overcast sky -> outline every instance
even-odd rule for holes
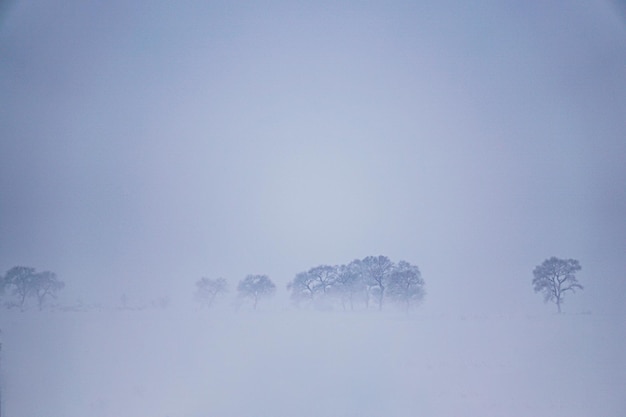
[[[232,285],[249,273],[267,273],[281,288],[298,272],[320,264],[338,264],[380,253],[396,261],[404,259],[420,267],[427,286],[426,309],[470,311],[530,311],[543,308],[541,297],[531,292],[532,269],[549,256],[579,259],[584,270],[578,275],[587,290],[571,299],[570,309],[610,311],[622,304],[626,276],[626,20],[614,3],[603,0],[537,2],[391,1],[252,2],[164,1],[11,1],[0,17],[0,270],[21,264],[55,272],[67,285],[67,298],[117,303],[122,294],[138,302],[172,293],[180,304],[188,301],[200,276],[228,278]]]

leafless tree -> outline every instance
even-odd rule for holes
[[[292,281],[287,284],[287,290],[291,292],[290,297],[297,306],[304,304],[309,304],[313,301],[315,292],[315,277],[306,272],[301,272],[296,275]]]
[[[240,297],[245,298],[250,298],[253,303],[253,309],[256,310],[259,299],[274,295],[276,288],[275,284],[265,275],[248,275],[246,278],[239,282],[237,289]]]
[[[340,265],[336,270],[335,284],[332,289],[334,294],[340,299],[343,310],[346,310],[346,303],[350,304],[350,310],[354,310],[354,300],[365,296],[366,286],[363,278],[360,260],[355,260],[346,265]]]
[[[381,256],[368,256],[362,260],[362,265],[366,278],[367,283],[371,286],[370,290],[373,290],[378,299],[379,310],[382,310],[384,296],[385,296],[386,285],[393,270],[394,264],[385,256],[379,255]]]
[[[17,297],[17,301],[10,303],[9,306],[16,306],[23,310],[26,308],[26,301],[28,297],[36,297],[38,308],[41,310],[46,299],[50,297],[56,297],[57,292],[64,288],[65,284],[57,279],[57,275],[49,271],[45,271],[37,273],[35,269],[30,267],[16,266],[9,270],[2,279],[2,285],[3,289],[12,288],[12,294]]]
[[[57,279],[56,274],[49,271],[44,271],[34,275],[32,282],[32,290],[37,299],[38,309],[42,310],[46,298],[51,297],[56,298],[57,292],[64,288],[65,284]]]
[[[12,303],[22,310],[24,310],[27,296],[31,295],[33,289],[32,284],[35,274],[35,268],[19,266],[16,266],[8,270],[3,278],[3,288],[12,288],[12,294],[17,297],[17,302]]]
[[[209,308],[213,306],[217,297],[221,294],[227,293],[227,281],[223,278],[212,279],[210,278],[203,277],[196,282],[196,291],[195,296],[197,301],[201,303],[200,304]]]
[[[583,286],[579,284],[575,275],[581,268],[579,261],[572,259],[560,259],[555,257],[551,257],[535,268],[533,271],[534,278],[532,282],[535,292],[543,292],[545,302],[552,301],[557,305],[558,312],[561,313],[561,305],[563,301],[564,294],[570,290],[573,294],[577,288],[582,290]]]
[[[394,268],[389,279],[388,294],[391,299],[401,304],[407,313],[412,306],[419,302],[423,297],[425,293],[424,288],[424,282],[418,267],[410,264],[405,261],[400,261]]]

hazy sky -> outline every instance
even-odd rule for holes
[[[175,302],[187,302],[200,276],[228,278],[232,285],[249,273],[266,273],[281,287],[298,272],[323,263],[336,264],[379,253],[420,266],[429,292],[424,307],[470,311],[528,311],[541,307],[541,297],[531,292],[532,268],[550,256],[578,258],[584,268],[579,277],[588,290],[566,301],[571,310],[612,310],[622,304],[626,277],[626,21],[613,2],[596,0],[540,2],[388,1],[257,2],[159,1],[31,1],[10,2],[0,17],[0,270],[22,264],[56,272],[67,283],[66,298],[117,303],[122,293],[137,301],[176,293]]]

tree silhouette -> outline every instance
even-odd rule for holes
[[[390,276],[388,288],[388,294],[391,299],[403,305],[404,309],[408,312],[411,307],[422,299],[425,293],[424,288],[424,282],[418,267],[410,264],[405,261],[400,261],[394,268]]]
[[[265,275],[248,275],[246,278],[239,282],[237,290],[241,298],[250,298],[253,303],[253,309],[256,310],[259,299],[274,295],[276,288],[275,284]]]
[[[227,292],[227,281],[223,278],[212,279],[203,277],[195,283],[197,288],[195,295],[196,300],[206,307],[212,307],[217,297],[221,294]]]
[[[381,256],[368,256],[362,260],[362,267],[366,276],[366,280],[377,296],[379,309],[382,310],[383,302],[387,283],[394,267],[393,262],[391,261],[385,256],[379,255]]]
[[[561,313],[561,306],[564,294],[568,291],[574,293],[576,289],[583,289],[583,286],[579,284],[574,274],[582,269],[578,261],[574,259],[560,259],[555,257],[551,257],[535,268],[533,271],[534,278],[532,282],[535,292],[543,292],[545,302],[552,301],[556,303],[558,312]]]

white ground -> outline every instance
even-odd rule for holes
[[[2,352],[3,417],[199,417],[398,416],[617,417],[626,416],[626,344],[620,318],[591,315],[479,316],[455,317],[388,314],[354,314],[283,312],[238,313],[149,311],[78,312],[66,313],[10,312],[2,310],[0,320]]]

